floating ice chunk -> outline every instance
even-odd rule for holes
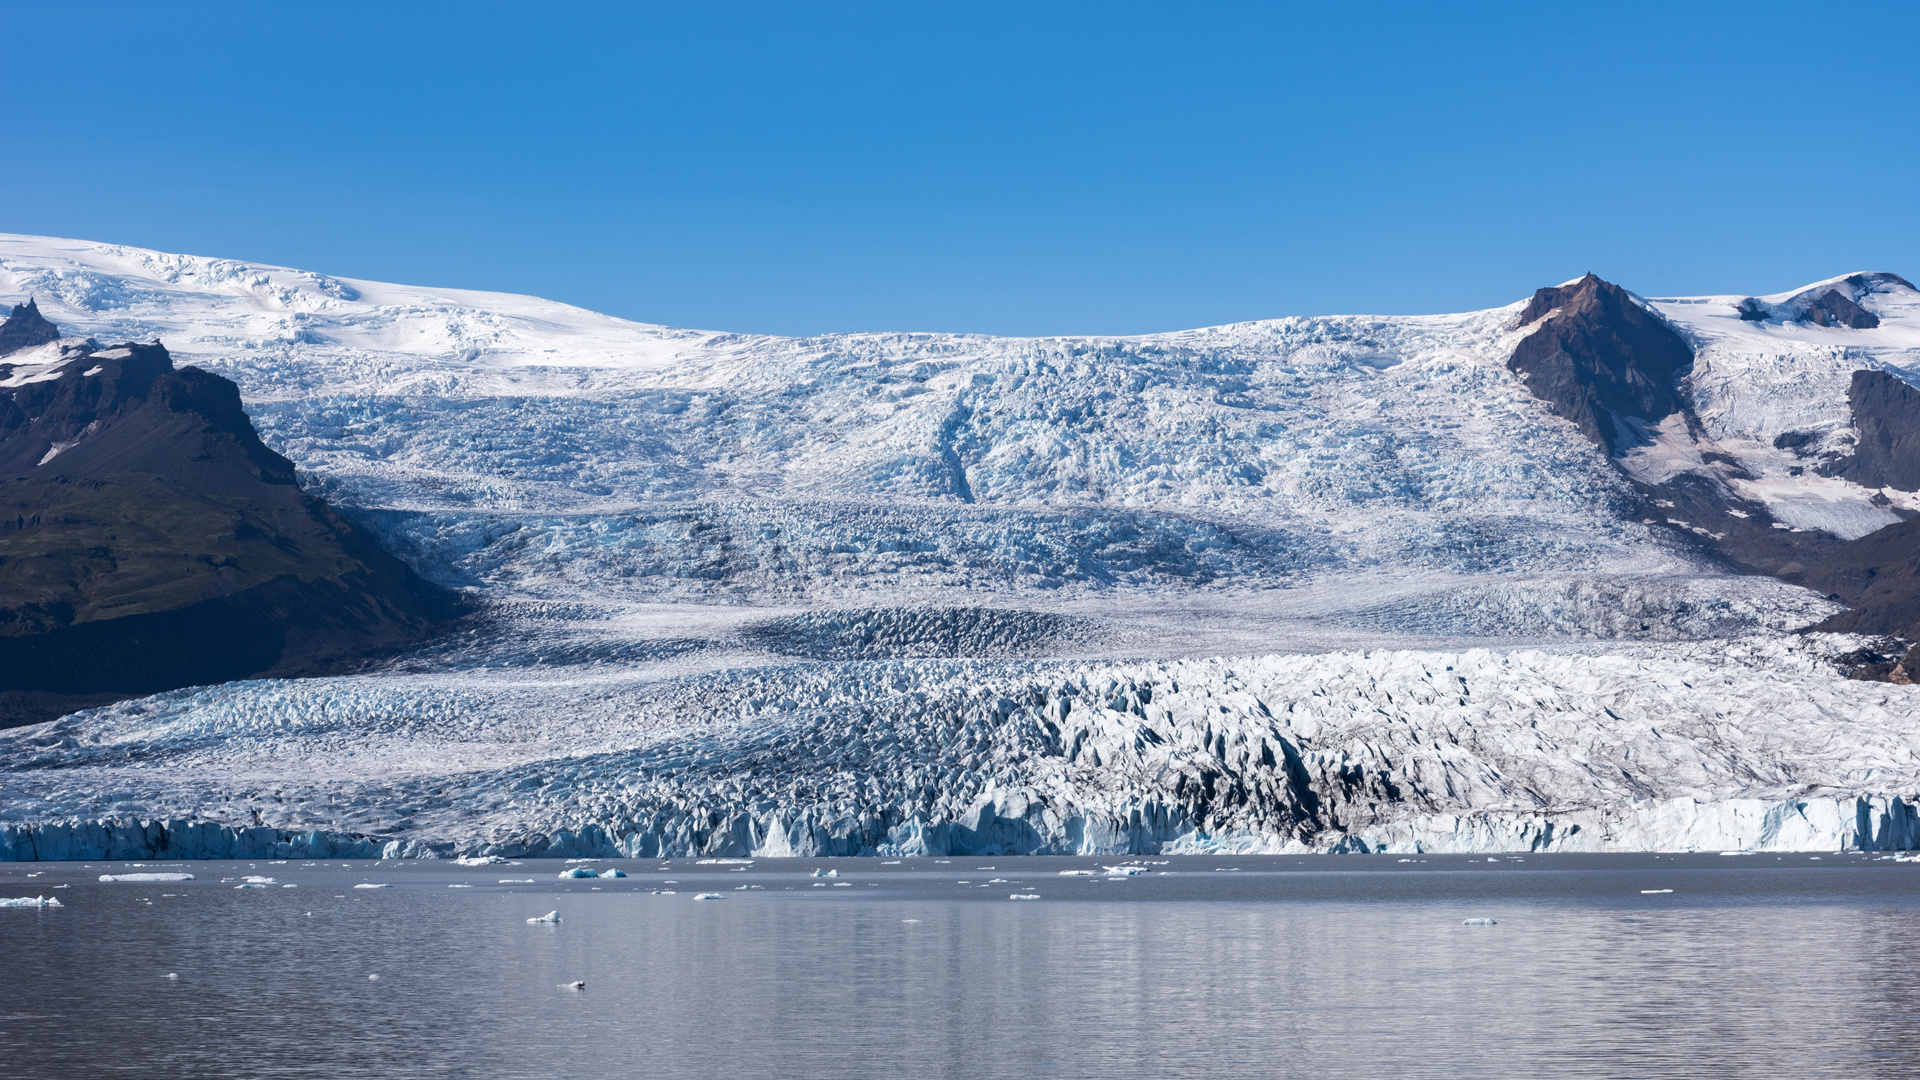
[[[1488,926],[1497,925],[1496,920],[1489,918],[1470,918],[1463,920],[1463,925],[1470,926]]]
[[[818,878],[822,877],[829,878],[836,878],[840,876],[837,869],[825,870],[817,868],[812,871],[811,876]]]
[[[194,880],[194,875],[187,873],[133,873],[116,875],[108,874],[100,875],[99,880],[103,882],[169,882]]]
[[[376,981],[381,977],[377,974],[369,974],[367,978],[371,981]]]
[[[1058,876],[1082,876],[1089,877],[1096,876],[1095,871],[1089,870],[1077,869],[1060,871]]]
[[[617,868],[609,868],[599,872],[599,877],[604,878],[624,878],[628,876],[625,872]]]
[[[834,883],[833,887],[852,887],[852,882],[840,882]]]
[[[524,883],[528,884],[535,883],[535,879],[499,879],[498,883],[505,884],[519,884]]]
[[[57,908],[64,906],[57,898],[45,898],[37,896],[36,897],[0,898],[0,907],[40,908],[49,907]]]
[[[280,886],[285,889],[297,888],[298,886],[296,884],[288,883]]]
[[[165,979],[175,981],[179,980],[180,976],[176,973],[171,973],[171,972],[164,976]]]
[[[1036,900],[1040,898],[1040,894],[1034,893],[1014,893],[1009,896],[1009,900]]]
[[[457,865],[466,866],[480,866],[502,864],[508,862],[504,857],[488,855],[490,856],[465,856],[453,860]]]
[[[1143,874],[1147,872],[1146,868],[1137,866],[1106,866],[1105,869],[1108,876],[1131,876]]]
[[[571,858],[564,861],[569,865],[578,864],[593,863],[598,862],[603,860],[596,858]]]
[[[901,860],[891,860],[882,862],[881,865],[901,865]]]
[[[266,886],[258,883],[244,883],[233,887],[236,889],[262,889]]]
[[[241,877],[241,881],[256,884],[275,884],[275,878],[269,876],[251,875]]]
[[[584,979],[558,985],[559,989],[574,991],[584,991],[585,985]]]
[[[1641,894],[1645,895],[1664,894],[1669,894],[1674,891],[1670,888],[1666,889],[1652,889],[1640,890]]]
[[[700,901],[726,899],[723,893],[700,893],[693,898]]]
[[[900,920],[904,924],[919,924],[922,920],[910,918]]]
[[[1216,872],[1237,872],[1241,869],[1238,867],[1230,867],[1226,868],[1214,868]]]
[[[749,858],[709,858],[697,860],[697,865],[749,865],[756,860]]]
[[[392,885],[384,883],[361,883],[353,886],[354,889],[360,889],[364,890],[373,889],[385,889],[392,888]]]
[[[447,887],[457,889],[469,889],[474,886],[467,884],[451,884]]]
[[[1485,860],[1490,863],[1496,863],[1500,861],[1497,857],[1489,857]]]
[[[576,867],[562,872],[557,876],[561,879],[591,879],[596,878],[600,875],[596,871],[583,867]]]
[[[525,921],[530,924],[557,924],[563,921],[555,909],[542,916],[534,918],[529,918]]]

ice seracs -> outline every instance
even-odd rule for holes
[[[1847,543],[1920,509],[1920,494],[1834,467],[1865,438],[1847,395],[1858,370],[1905,381],[1920,368],[1920,306],[1900,279],[1855,274],[1770,298],[1613,298],[1623,318],[1678,334],[1694,360],[1672,389],[1691,414],[1613,401],[1596,443],[1507,366],[1524,340],[1560,325],[1525,302],[1455,316],[1294,318],[1128,338],[1003,339],[961,334],[850,334],[801,339],[664,330],[521,297],[428,290],[71,241],[0,236],[0,295],[32,296],[72,332],[167,346],[235,380],[265,443],[420,572],[473,597],[482,613],[457,636],[354,676],[191,687],[0,736],[0,857],[703,857],[1372,850],[1894,849],[1915,844],[1914,690],[1844,677],[1890,645],[1867,635],[1794,633],[1839,611],[1827,590],[1728,572],[1715,547],[1744,520],[1788,550],[1816,533]],[[1724,494],[1711,520],[1641,487],[1698,481]]]

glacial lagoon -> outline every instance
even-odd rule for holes
[[[1740,855],[1286,856],[526,861],[470,866],[441,861],[0,863],[0,898],[49,897],[60,906],[0,908],[0,1077],[732,1077],[1920,1077],[1920,863],[1877,853]]]

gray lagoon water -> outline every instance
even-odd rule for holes
[[[0,897],[58,896],[61,908],[0,908],[0,1077],[806,1077],[1920,1077],[1920,866],[1871,855],[1761,855],[1176,857],[755,860],[751,865],[614,859],[629,877],[563,880],[553,859],[469,868],[442,862],[0,863]],[[188,882],[100,882],[101,874],[193,873]],[[558,925],[526,922],[557,908]],[[243,890],[243,875],[275,879]]]

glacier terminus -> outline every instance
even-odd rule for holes
[[[1297,317],[1135,337],[1021,339],[906,332],[783,338],[642,325],[531,297],[394,285],[80,241],[0,235],[0,298],[58,326],[0,356],[1,401],[40,401],[114,375],[112,342],[161,343],[174,364],[231,381],[263,449],[360,569],[339,571],[383,644],[317,675],[257,664],[238,679],[100,692],[99,703],[0,732],[0,859],[950,855],[1160,853],[1899,850],[1920,847],[1920,695],[1907,651],[1919,637],[1920,291],[1894,273],[1855,272],[1775,296],[1643,297],[1589,275],[1490,310],[1451,315]],[[46,481],[116,429],[108,422],[52,437],[21,460]],[[415,575],[458,609],[430,635],[405,592]],[[25,511],[0,536],[0,574],[31,532]],[[12,612],[0,635],[31,636]]]

